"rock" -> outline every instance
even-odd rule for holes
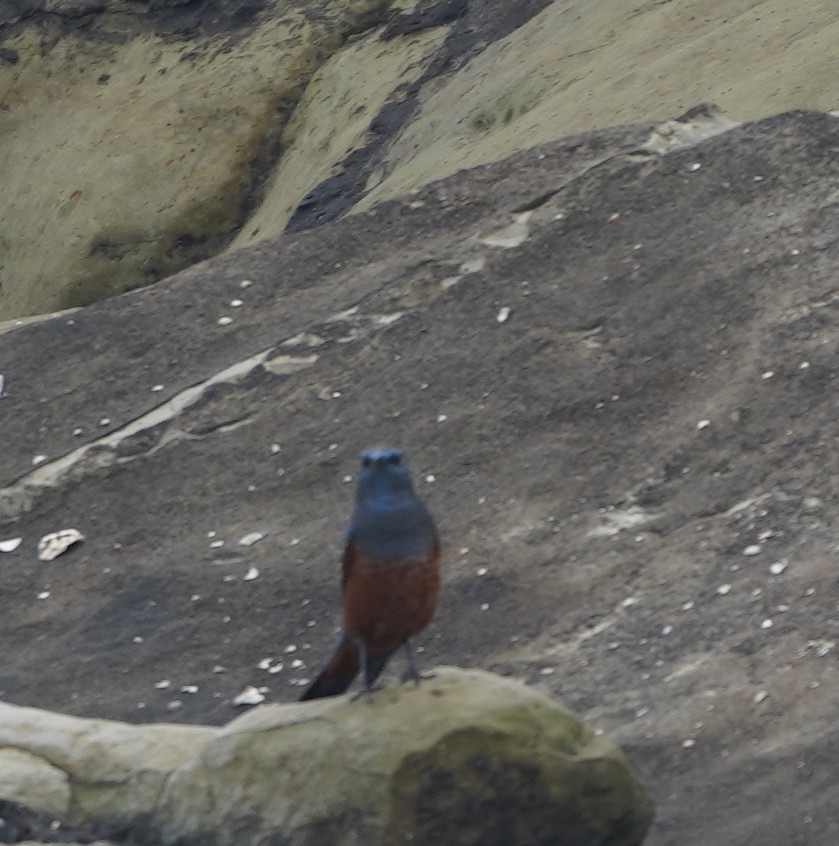
[[[0,537],[24,540],[2,556],[0,699],[86,717],[224,725],[238,713],[233,698],[250,685],[274,703],[293,700],[331,647],[339,617],[339,561],[359,449],[380,440],[404,446],[443,532],[445,578],[438,613],[421,640],[425,662],[479,666],[523,679],[560,700],[619,744],[656,800],[656,817],[644,846],[742,846],[745,842],[836,846],[835,784],[839,778],[836,651],[837,380],[839,244],[835,224],[839,119],[799,110],[702,136],[721,122],[705,107],[677,117],[572,136],[454,176],[365,212],[219,256],[157,284],[74,312],[6,328],[0,337],[4,386],[0,459]],[[55,562],[36,561],[37,539],[60,526],[76,526],[87,541]],[[270,535],[250,548],[236,542],[257,528]]]
[[[374,846],[406,840],[418,844],[525,846],[562,842],[630,846],[640,844],[652,818],[652,803],[616,746],[543,695],[518,683],[482,672],[441,669],[418,687],[406,686],[378,691],[370,702],[343,697],[311,704],[260,707],[218,731],[200,727],[132,726],[68,718],[4,706],[0,712],[0,762],[14,763],[14,756],[27,760],[4,773],[0,795],[69,816],[73,825],[93,830],[108,826],[138,832],[154,842],[240,846],[281,841],[292,846],[364,843]],[[61,772],[57,795],[32,779],[41,773]],[[2,748],[13,741],[16,750]]]
[[[737,122],[792,108],[834,108],[832,89],[812,82],[832,75],[831,45],[839,39],[836,11],[827,3],[809,10],[803,37],[799,15],[787,13],[788,0],[768,0],[758,14],[707,15],[702,0],[627,6],[581,0],[467,3],[463,0],[338,0],[219,2],[170,0],[126,4],[102,0],[18,0],[0,9],[4,177],[0,207],[0,319],[75,307],[157,281],[207,257],[279,235],[291,221],[294,228],[315,226],[352,210],[367,209],[462,169],[500,160],[527,147],[603,126],[659,120],[702,100],[713,99]]]

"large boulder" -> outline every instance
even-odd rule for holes
[[[25,802],[68,817],[74,826],[128,830],[143,839],[163,843],[247,846],[269,842],[300,846],[397,843],[502,846],[535,846],[561,843],[635,846],[641,842],[653,816],[651,802],[617,747],[563,708],[529,687],[482,672],[443,669],[422,684],[377,691],[369,701],[343,697],[311,703],[257,708],[222,729],[165,725],[135,726],[76,718],[0,705],[0,762],[14,755],[18,760],[0,781],[0,798]]]

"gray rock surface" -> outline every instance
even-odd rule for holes
[[[656,800],[657,816],[646,842],[655,846],[740,846],[749,842],[835,846],[836,719],[839,688],[835,651],[836,371],[838,120],[826,113],[793,112],[739,126],[675,150],[667,142],[691,131],[641,124],[574,136],[450,178],[359,215],[226,254],[149,288],[1,334],[3,448],[0,452],[0,540],[23,537],[16,551],[0,554],[2,587],[0,698],[84,717],[225,724],[237,713],[231,701],[247,684],[265,688],[269,701],[292,701],[328,652],[338,620],[338,559],[359,449],[379,441],[404,447],[442,531],[447,552],[441,607],[423,642],[424,661],[485,668],[523,679],[556,697],[620,744]],[[39,537],[74,526],[87,540],[51,563],[36,560]],[[250,547],[238,541],[255,530],[269,533]]]
[[[420,685],[380,691],[369,702],[343,697],[310,704],[262,707],[220,729],[166,725],[137,726],[80,719],[5,705],[0,706],[0,763],[8,763],[12,754],[22,758],[18,767],[4,771],[0,799],[21,797],[66,819],[78,829],[126,831],[143,842],[221,844],[287,843],[291,846],[363,843],[535,844],[565,842],[635,846],[640,843],[653,815],[649,798],[616,747],[545,696],[522,685],[480,672],[443,669]],[[45,767],[63,776],[64,794],[47,794],[38,783]]]

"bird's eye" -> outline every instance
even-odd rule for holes
[[[401,462],[401,454],[394,452],[389,455],[387,459],[388,463],[395,465],[399,465]]]

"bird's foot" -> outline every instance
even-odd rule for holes
[[[401,681],[403,684],[413,680],[415,686],[419,686],[420,681],[425,680],[429,680],[435,678],[437,674],[433,672],[419,672],[414,667],[402,674]]]

